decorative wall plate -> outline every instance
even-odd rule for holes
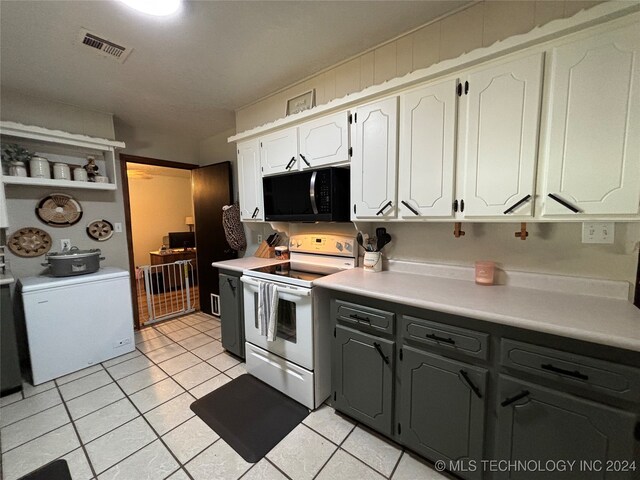
[[[46,254],[51,248],[52,244],[52,239],[48,233],[38,228],[32,227],[24,227],[13,233],[8,240],[7,244],[10,251],[17,256],[22,257],[35,257]]]
[[[64,227],[76,224],[82,218],[82,209],[79,203],[69,195],[58,193],[52,193],[52,194],[40,200],[36,209],[36,214],[41,221],[51,226],[58,227]]]
[[[112,223],[106,220],[102,219],[98,219],[91,222],[87,225],[86,230],[87,234],[93,239],[99,241],[103,241],[107,240],[112,237],[114,228]]]

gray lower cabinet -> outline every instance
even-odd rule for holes
[[[592,479],[625,479],[638,478],[638,470],[616,471],[624,468],[624,462],[636,461],[635,469],[639,467],[634,451],[636,441],[634,434],[637,419],[636,415],[558,391],[546,388],[500,375],[497,412],[498,430],[496,457],[501,460],[534,462],[539,461],[542,465],[551,460],[577,461],[574,467],[556,478],[585,480]],[[513,471],[501,473],[498,478],[523,479],[544,478],[545,473],[538,471]],[[623,463],[616,464],[607,461]]]
[[[243,303],[243,293],[242,284],[239,277],[230,274],[220,273],[219,278],[220,304],[221,332],[221,341],[224,348],[230,352],[240,357],[245,358],[245,345]]]
[[[394,351],[394,342],[338,325],[335,330],[332,357],[332,383],[334,387],[334,407],[382,433],[390,435],[392,430]]]
[[[417,452],[433,460],[444,460],[448,464],[458,462],[460,475],[466,478],[481,478],[482,470],[469,467],[470,459],[478,466],[483,455],[486,402],[487,370],[418,350],[409,346],[403,346],[399,367],[400,381],[399,436],[402,443]]]

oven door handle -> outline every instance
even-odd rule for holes
[[[310,197],[312,209],[314,214],[318,214],[317,202],[316,201],[315,182],[316,184],[317,171],[314,171],[311,176],[310,183]]]
[[[303,288],[299,288],[291,286],[286,286],[282,284],[275,282],[266,282],[269,283],[274,283],[277,287],[278,292],[300,297],[305,297],[311,295],[311,289]],[[252,278],[246,276],[242,276],[241,280],[244,284],[258,288],[260,282]]]

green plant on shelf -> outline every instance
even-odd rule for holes
[[[1,149],[1,158],[3,164],[10,165],[14,162],[21,162],[25,163],[29,161],[34,154],[25,148],[17,144],[2,144]]]

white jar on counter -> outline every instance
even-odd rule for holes
[[[48,160],[43,157],[33,156],[29,162],[30,176],[34,178],[51,178],[51,174]]]
[[[68,165],[63,163],[55,163],[53,166],[53,175],[55,179],[66,180],[71,180],[71,176],[70,169]]]

